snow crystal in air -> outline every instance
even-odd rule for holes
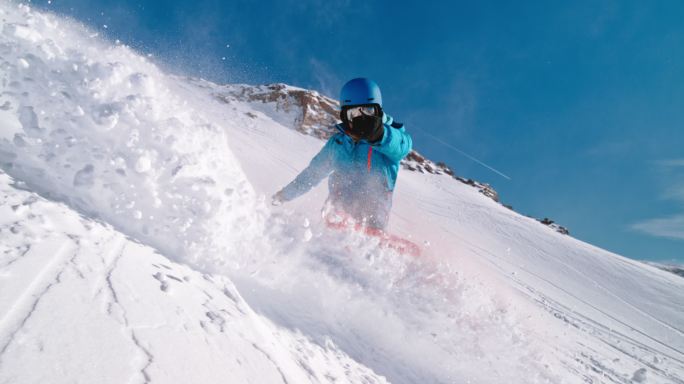
[[[143,173],[148,172],[151,168],[151,161],[149,157],[145,156],[140,156],[137,161],[135,165],[135,170],[139,173]]]

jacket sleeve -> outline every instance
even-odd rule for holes
[[[405,128],[394,128],[385,124],[383,137],[379,142],[373,145],[373,149],[383,154],[395,163],[399,163],[412,149],[412,139],[409,134],[405,132]]]
[[[307,192],[320,183],[325,177],[329,176],[332,171],[332,147],[334,135],[310,162],[308,166],[302,171],[297,176],[294,180],[284,187],[281,191],[282,196],[285,201],[289,201],[298,197]]]

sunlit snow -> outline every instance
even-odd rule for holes
[[[75,22],[6,1],[0,8],[0,383],[134,382],[177,383],[235,382],[286,383],[684,383],[684,278],[608,252],[559,233],[494,202],[471,187],[444,176],[401,170],[389,230],[422,246],[418,259],[381,246],[375,238],[328,229],[321,224],[320,210],[327,193],[325,183],[294,202],[272,208],[268,198],[297,174],[324,143],[293,128],[297,109],[284,110],[269,102],[237,100],[228,86],[166,74],[145,57],[120,44],[111,44]]]

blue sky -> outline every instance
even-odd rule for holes
[[[132,0],[45,0],[32,3],[73,17],[145,53],[150,53],[171,70],[222,82],[270,83],[281,82],[318,90],[335,98],[342,83],[356,76],[372,77],[382,86],[385,109],[408,127],[417,149],[432,159],[448,163],[460,175],[491,183],[506,202],[520,212],[536,217],[549,217],[569,228],[575,237],[636,259],[684,262],[684,22],[684,1],[626,1],[520,2],[494,1],[470,2],[331,1],[317,0],[278,1],[180,0],[154,1]],[[475,163],[442,142],[464,151],[512,177],[508,180]]]

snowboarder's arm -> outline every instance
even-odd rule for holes
[[[398,163],[409,153],[412,148],[412,140],[409,134],[406,133],[404,127],[396,128],[385,125],[383,136],[381,140],[373,145],[373,149],[383,154],[394,162]]]
[[[326,144],[312,160],[308,166],[291,182],[275,195],[282,201],[289,201],[294,199],[307,192],[318,184],[332,172],[331,146],[332,138]]]

